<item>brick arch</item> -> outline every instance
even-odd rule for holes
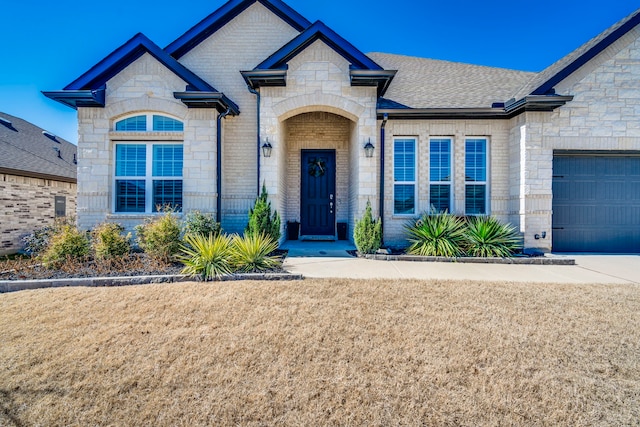
[[[274,105],[273,110],[279,121],[282,122],[294,116],[304,113],[320,111],[332,113],[349,119],[357,123],[365,110],[365,106],[346,98],[330,94],[322,94],[314,93],[289,98]]]
[[[129,99],[107,105],[105,109],[105,115],[112,121],[117,120],[121,117],[138,112],[155,112],[164,113],[184,121],[186,120],[188,109],[185,105],[180,102],[171,101],[147,96],[137,98]]]

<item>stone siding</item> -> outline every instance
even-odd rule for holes
[[[636,27],[562,82],[556,86],[556,92],[563,95],[573,95],[574,99],[551,113],[541,113],[529,112],[512,120],[510,143],[512,149],[511,166],[511,195],[519,194],[518,204],[520,229],[525,234],[525,247],[535,247],[547,251],[552,250],[552,205],[553,153],[557,150],[598,151],[640,151],[640,30]],[[546,231],[546,238],[536,240],[534,236]]]
[[[23,248],[21,237],[35,230],[52,224],[55,218],[55,196],[62,196],[66,198],[66,216],[73,217],[76,212],[76,184],[67,182],[13,175],[0,173],[0,255],[15,253]]]

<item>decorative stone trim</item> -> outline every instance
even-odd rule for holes
[[[58,279],[24,280],[19,280],[15,281],[11,280],[0,281],[0,293],[56,287],[70,287],[74,286],[95,287],[101,287],[122,286],[185,282],[198,280],[186,275],[154,275],[152,276],[135,276],[80,278]],[[247,273],[243,274],[232,274],[213,281],[259,280],[279,281],[290,280],[303,280],[304,277],[300,274],[284,273]]]
[[[425,262],[440,262],[463,263],[496,264],[540,265],[575,265],[575,259],[566,258],[530,257],[497,258],[469,257],[446,257],[428,256],[406,255],[365,254],[361,254],[357,252],[358,257],[374,260],[387,261],[402,261]]]

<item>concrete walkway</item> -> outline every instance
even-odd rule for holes
[[[473,280],[554,283],[571,283],[640,284],[640,255],[554,254],[550,256],[574,258],[577,265],[523,265],[501,264],[478,264],[434,262],[384,261],[362,259],[351,257],[347,251],[356,248],[345,241],[329,242],[310,242],[288,241],[281,247],[290,250],[283,267],[287,270],[309,278],[406,279]]]

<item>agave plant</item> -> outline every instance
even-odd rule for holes
[[[226,274],[230,274],[232,270],[232,256],[231,243],[232,239],[226,235],[216,235],[210,234],[206,236],[199,234],[187,234],[184,239],[186,244],[181,245],[182,254],[178,258],[185,266],[182,271],[183,274],[187,274],[193,276],[199,276],[204,280],[211,280]]]
[[[424,256],[440,256],[453,257],[461,255],[463,252],[462,248],[464,236],[464,224],[463,220],[453,215],[444,212],[434,213],[429,212],[422,215],[417,221],[413,221],[405,225],[405,230],[409,237],[408,239],[411,244],[407,250],[407,253]]]
[[[245,272],[264,271],[272,269],[279,264],[279,258],[270,254],[278,248],[278,242],[271,237],[259,232],[258,234],[246,234],[242,236],[235,235],[232,240],[232,264],[237,271]]]
[[[511,257],[515,251],[521,247],[521,239],[515,228],[511,225],[502,223],[495,218],[490,216],[480,216],[467,219],[469,220],[465,231],[466,251],[468,255],[478,257]]]

